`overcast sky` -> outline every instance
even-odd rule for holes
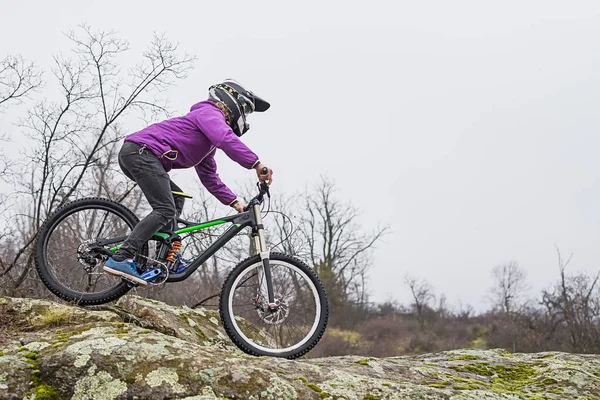
[[[524,267],[536,295],[557,277],[555,244],[565,253],[573,253],[572,270],[597,271],[600,260],[600,138],[598,128],[600,89],[600,3],[595,1],[299,1],[96,1],[2,1],[0,55],[17,52],[47,68],[54,52],[68,52],[69,44],[62,33],[85,21],[98,29],[114,29],[131,44],[131,64],[145,47],[156,29],[199,58],[189,77],[168,93],[172,108],[182,114],[195,102],[205,99],[207,86],[226,77],[234,77],[273,103],[268,113],[250,116],[251,131],[243,139],[275,171],[273,191],[293,192],[318,181],[319,173],[335,179],[341,198],[350,200],[362,210],[361,222],[367,231],[384,221],[394,230],[378,248],[370,285],[374,300],[395,299],[405,303],[409,298],[402,280],[407,273],[427,279],[438,293],[445,293],[450,303],[485,307],[491,268],[514,259]],[[256,177],[221,154],[217,158],[222,179],[232,184]],[[200,185],[193,171],[177,171],[171,175],[185,189]],[[2,115],[1,128],[10,130],[10,115]]]

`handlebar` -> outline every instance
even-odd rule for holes
[[[270,197],[269,187],[265,181],[257,183],[259,189],[259,193],[249,201],[247,206],[244,207],[244,211],[248,211],[253,205],[262,203],[265,194]],[[269,172],[267,167],[263,167],[260,174],[265,175]]]

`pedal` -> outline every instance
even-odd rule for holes
[[[131,288],[132,287],[136,287],[140,286],[140,284],[129,279],[124,276],[120,276],[122,280],[123,280],[129,284]]]

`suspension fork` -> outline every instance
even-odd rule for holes
[[[270,266],[270,251],[267,246],[264,234],[264,228],[260,209],[259,205],[255,204],[253,205],[254,217],[256,224],[256,232],[253,232],[253,236],[256,253],[260,254],[262,265],[258,269],[258,275],[260,286],[260,293],[268,293],[268,300],[269,308],[273,310],[276,306],[274,296],[271,271]]]

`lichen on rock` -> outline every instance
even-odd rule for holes
[[[535,354],[514,354],[501,350],[457,350],[412,356],[381,358],[353,356],[295,360],[249,356],[238,350],[227,338],[217,311],[174,306],[128,294],[113,305],[96,310],[49,301],[0,297],[0,313],[14,323],[0,326],[7,339],[0,346],[0,399],[97,399],[162,398],[195,400],[240,399],[322,399],[371,400],[377,399],[470,400],[600,398],[600,359],[596,356],[550,352]],[[248,323],[238,318],[235,322],[242,325]],[[255,335],[263,334],[256,328]]]
[[[147,384],[151,387],[155,387],[159,386],[164,383],[169,384],[172,388],[175,393],[181,393],[185,391],[185,390],[179,382],[179,377],[175,369],[160,367],[157,369],[152,371],[146,376],[145,380]]]
[[[127,387],[126,383],[118,379],[113,378],[111,375],[103,371],[99,371],[96,375],[86,376],[80,379],[76,382],[72,400],[113,400],[118,399],[120,395],[126,392]]]

